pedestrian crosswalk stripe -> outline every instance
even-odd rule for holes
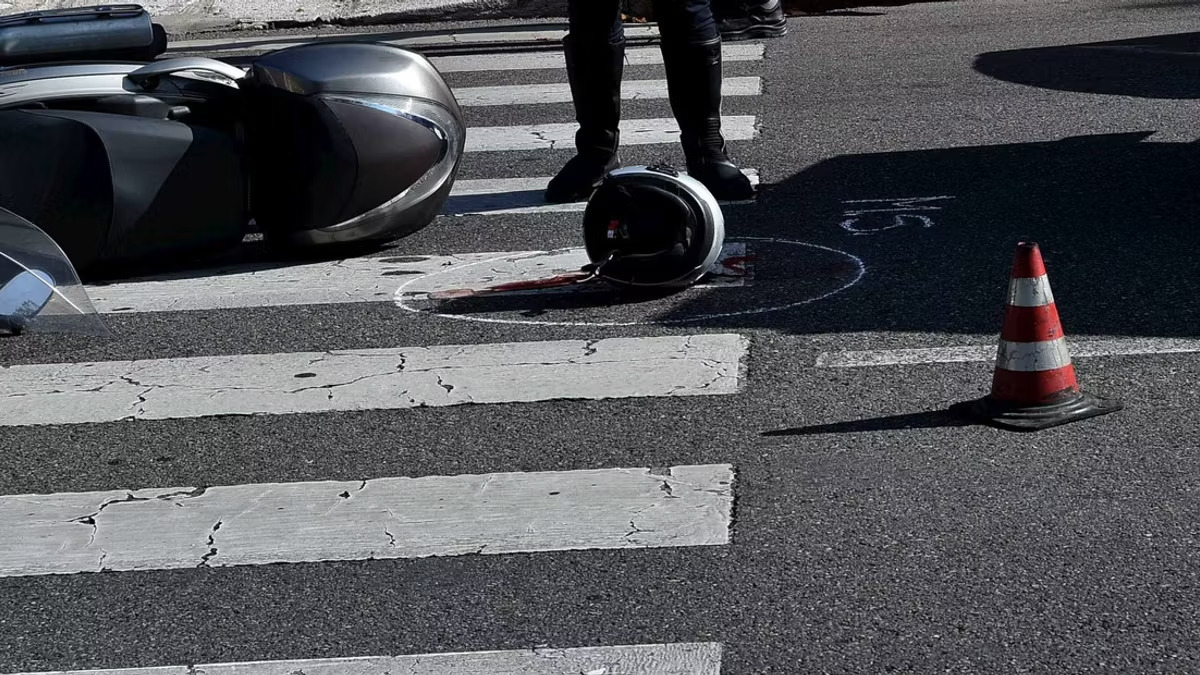
[[[463,675],[720,675],[724,645],[715,642],[691,643],[643,644],[565,648],[537,647],[531,649],[336,658],[219,663],[102,670],[17,673],[13,675],[296,675]]]
[[[7,367],[0,381],[0,426],[100,423],[130,419],[153,420],[229,415],[290,414],[560,400],[736,394],[739,390],[741,361],[748,349],[748,341],[738,334],[707,334],[703,335],[500,343],[177,358],[148,360],[20,365]]]
[[[125,314],[381,302],[393,302],[400,288],[416,277],[437,273],[437,280],[407,285],[408,294],[457,289],[471,284],[471,273],[477,286],[534,280],[578,271],[590,261],[582,246],[552,251],[477,252],[452,255],[412,255],[364,257],[296,265],[261,263],[214,268],[184,275],[161,275],[85,287],[92,304],[100,314]],[[710,276],[700,279],[695,288],[736,286],[745,272],[725,267],[727,258],[745,255],[745,243],[726,242],[716,263],[709,268]],[[478,273],[480,263],[489,263],[486,284]],[[575,287],[569,290],[581,293],[590,286]],[[560,289],[541,289],[541,293],[554,293]],[[454,271],[470,269],[466,277]],[[598,291],[602,286],[590,285]]]
[[[377,559],[403,559],[480,554],[490,555],[573,550],[708,546],[729,544],[735,473],[729,463],[652,468],[623,468],[419,477],[390,477],[361,480],[276,483],[0,496],[0,576],[9,577],[111,571],[116,572]]]
[[[442,74],[467,72],[493,72],[527,70],[565,70],[565,59],[562,50],[534,52],[432,56],[429,60]],[[729,43],[722,46],[722,60],[727,63],[763,60],[766,45],[760,43]],[[625,67],[662,65],[663,61],[661,49],[657,46],[626,48]]]
[[[469,127],[464,150],[468,153],[488,151],[573,150],[578,124],[573,122],[507,126]],[[673,117],[663,118],[625,119],[620,122],[621,145],[671,144],[679,142],[679,125]],[[727,141],[751,140],[756,137],[756,117],[752,115],[722,116],[722,133]]]
[[[177,275],[166,274],[85,287],[96,311],[105,314],[146,313],[378,302],[391,302],[397,290],[407,279],[457,266],[502,257],[506,252],[479,252],[454,255],[428,255],[365,257],[295,265],[280,265],[276,263],[255,263],[213,268],[196,273]],[[528,251],[513,251],[511,255],[529,255]]]
[[[579,212],[585,211],[587,204],[586,200],[564,203],[550,203],[545,201],[544,192],[552,176],[538,177],[494,178],[484,179],[463,179],[457,180],[442,210],[443,215],[461,216],[465,215],[533,213]],[[743,168],[742,172],[749,178],[752,185],[759,185],[760,177],[756,168]],[[742,202],[725,201],[726,204]],[[681,172],[686,175],[686,171],[679,167]]]
[[[456,99],[460,105],[466,107],[572,103],[572,93],[567,82],[536,85],[506,85],[471,87],[456,87],[453,91]],[[623,100],[668,99],[668,87],[666,79],[648,79],[644,80],[627,80],[622,83],[620,93]],[[761,78],[756,76],[726,77],[722,83],[722,97],[754,96],[761,94]]]

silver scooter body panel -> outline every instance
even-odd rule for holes
[[[456,98],[438,70],[423,55],[391,45],[349,41],[318,43],[291,47],[259,56],[249,68],[243,89],[274,90],[299,99],[317,99],[334,106],[345,105],[364,107],[397,119],[394,134],[409,123],[422,127],[427,136],[416,144],[435,143],[440,148],[437,158],[424,167],[423,175],[410,185],[397,185],[397,191],[372,207],[342,221],[274,235],[291,245],[303,247],[373,240],[389,240],[424,227],[435,218],[453,186],[465,146],[467,124]]]
[[[249,70],[248,77],[259,83],[297,94],[312,95],[335,93],[366,93],[421,98],[434,101],[460,115],[456,98],[440,73],[427,58],[417,53],[389,45],[358,42],[329,42],[276,51],[259,57]]]
[[[18,108],[41,104],[53,107],[56,103],[100,98],[119,95],[140,95],[151,96],[171,105],[189,105],[238,95],[237,78],[244,77],[245,71],[217,60],[192,58],[168,59],[150,63],[136,62],[46,63],[0,68],[0,109]]]

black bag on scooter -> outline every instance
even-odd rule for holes
[[[51,61],[80,60],[122,60],[149,61],[163,53],[167,45],[167,36],[163,27],[152,22],[150,14],[136,3],[36,11],[0,17],[0,67]]]

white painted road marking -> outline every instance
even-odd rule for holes
[[[816,361],[816,367],[839,368],[994,361],[998,350],[997,345],[972,346],[833,352],[826,352],[819,355]],[[1067,344],[1073,358],[1087,357],[1145,355],[1200,352],[1200,340],[1190,339],[1124,338],[1103,340],[1069,340]]]
[[[723,647],[720,643],[669,643],[571,648],[541,648],[501,651],[460,652],[454,653],[204,664],[124,669],[19,673],[13,675],[291,675],[298,673],[314,675],[720,675]]]
[[[513,71],[524,70],[565,70],[565,59],[561,50],[557,51],[436,56],[428,58],[440,73]],[[727,43],[722,46],[722,59],[725,63],[763,60],[765,45],[761,43]],[[658,46],[630,48],[626,50],[626,67],[662,65],[663,61],[661,50]]]
[[[577,123],[548,123],[544,124],[495,127],[472,127],[468,129],[465,152],[551,150],[568,150],[574,148],[575,134],[578,128]],[[646,119],[625,119],[620,122],[621,145],[669,144],[678,142],[680,130],[675,118],[650,118]],[[722,116],[722,132],[727,141],[753,140],[756,136],[755,116],[751,115]]]
[[[0,367],[0,426],[99,423],[130,419],[175,419],[222,415],[290,414],[560,400],[736,394],[740,389],[741,361],[748,351],[748,340],[736,333],[683,336],[523,342],[272,354],[254,354],[132,361],[24,365]]]
[[[167,275],[132,279],[123,282],[85,287],[87,293],[99,313],[136,313],[356,303],[365,302],[389,302],[405,279],[438,271],[452,265],[489,259],[505,253],[484,253],[441,256],[395,256],[353,258],[337,261],[281,266],[254,264],[204,270],[193,275]]]
[[[0,497],[0,577],[111,571],[130,571],[316,562],[579,550],[726,545],[729,541],[734,474],[729,463],[654,469],[643,468],[448,476],[237,485],[202,488],[181,487]]]
[[[168,312],[378,302],[394,302],[396,293],[406,280],[436,273],[449,273],[456,269],[488,261],[499,261],[488,278],[490,284],[531,279],[544,271],[549,276],[579,269],[589,261],[583,249],[578,247],[558,252],[536,251],[488,252],[435,256],[394,256],[368,257],[290,266],[249,265],[205,270],[192,276],[167,275],[133,279],[119,283],[85,287],[94,306],[101,314]],[[745,243],[727,242],[718,261],[710,270],[716,276],[698,283],[696,287],[743,285],[746,275],[725,269],[720,263],[732,256],[745,256]],[[429,286],[426,291],[446,290],[471,281],[453,275],[439,276],[440,285]],[[505,267],[500,261],[528,261],[528,265]],[[558,272],[547,269],[546,263],[558,263]]]
[[[454,88],[454,95],[461,106],[466,107],[570,103],[573,99],[568,83],[554,83],[535,85],[506,85]],[[627,80],[621,84],[621,97],[625,100],[650,99],[666,99],[668,94],[667,83],[664,79],[648,80]],[[754,76],[724,78],[722,82],[722,96],[727,97],[760,95],[761,91],[761,78]]]
[[[552,176],[540,177],[530,177],[457,180],[442,210],[442,214],[455,216],[489,214],[584,212],[588,202],[549,203],[544,200],[544,192]],[[749,178],[752,185],[759,185],[760,179],[757,169],[745,168],[741,171]],[[722,204],[753,202],[752,198],[736,202],[722,201]],[[686,170],[679,173],[686,175]]]

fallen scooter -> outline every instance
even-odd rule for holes
[[[257,57],[244,69],[212,58],[156,58],[165,48],[157,28],[139,5],[119,5],[0,17],[0,206],[37,225],[56,241],[82,276],[119,276],[152,262],[190,260],[239,246],[249,232],[260,232],[267,243],[288,251],[387,243],[422,229],[437,217],[455,182],[465,143],[466,123],[454,95],[435,67],[420,54],[391,45],[359,42],[323,42],[286,48]]]

